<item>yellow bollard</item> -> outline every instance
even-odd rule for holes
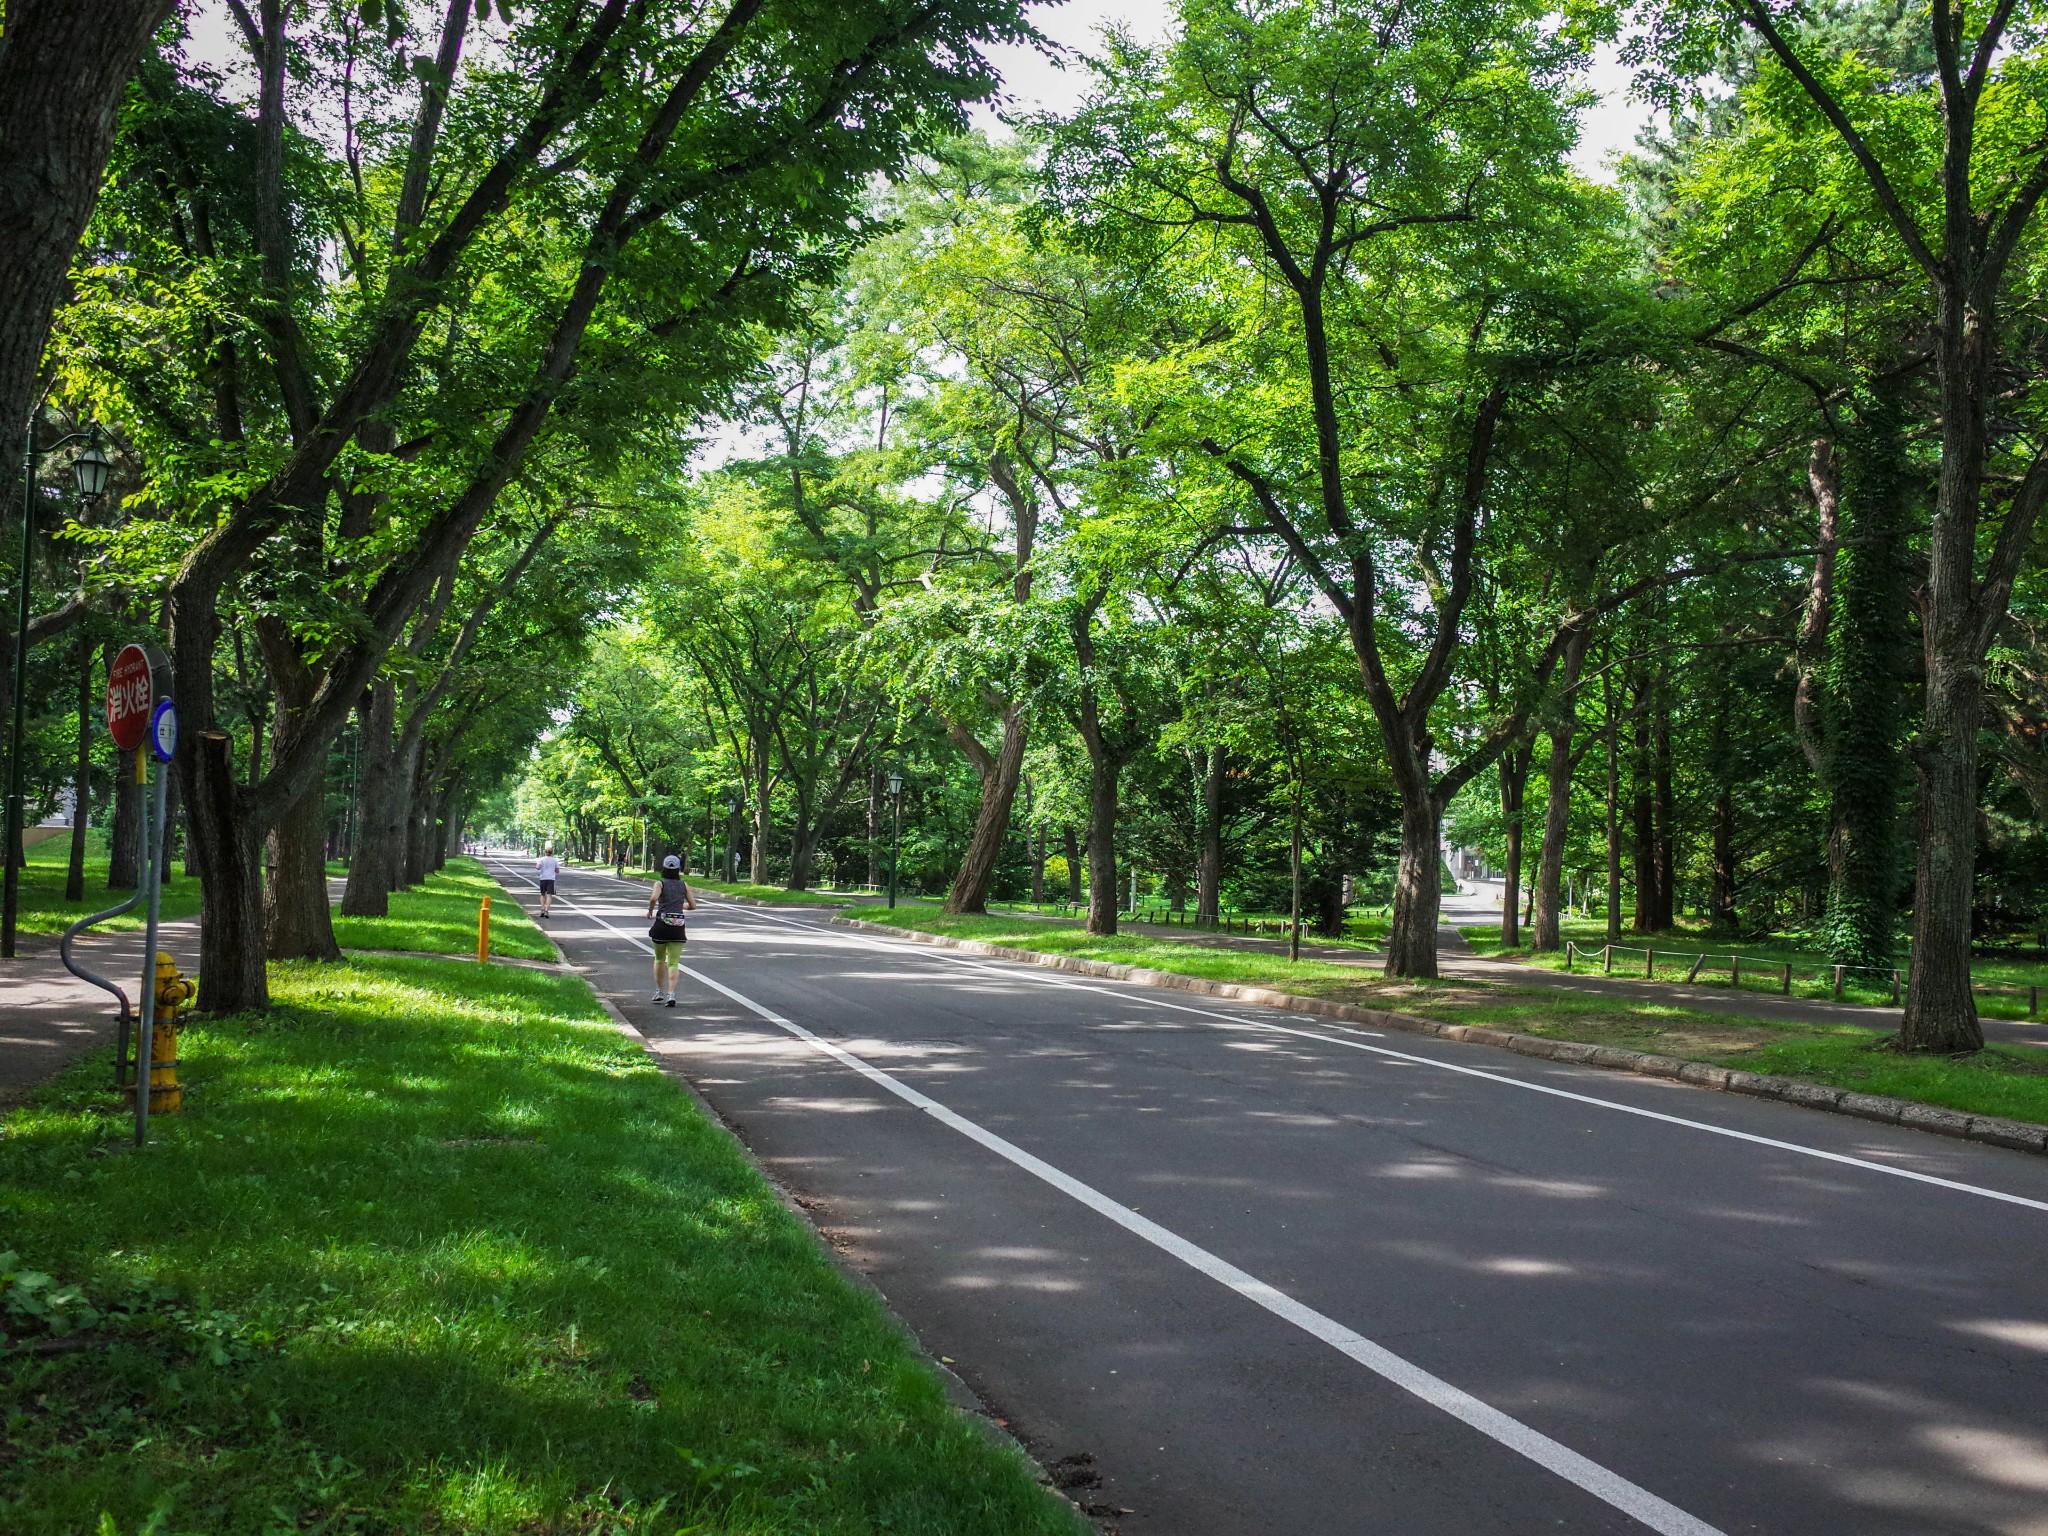
[[[478,923],[477,959],[479,963],[488,963],[489,954],[491,898],[487,895],[481,898]]]
[[[178,1112],[182,1106],[182,1089],[177,1076],[178,1058],[177,1011],[196,996],[196,985],[181,975],[171,954],[160,951],[156,958],[155,987],[156,1016],[152,1034],[150,1074],[150,1114]]]

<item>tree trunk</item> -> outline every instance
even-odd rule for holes
[[[1393,914],[1384,969],[1385,975],[1403,977],[1433,977],[1437,974],[1436,951],[1441,892],[1440,857],[1440,812],[1432,794],[1403,795],[1400,850],[1394,893]]]
[[[1009,832],[1015,797],[1020,782],[1027,736],[1022,709],[1012,704],[1003,709],[1001,743],[981,776],[981,796],[977,816],[962,863],[946,899],[943,909],[950,914],[985,913],[988,894]]]
[[[325,774],[315,774],[303,793],[285,809],[267,839],[268,878],[264,891],[265,948],[268,958],[336,961],[342,957],[333,932],[325,866]],[[309,681],[311,674],[302,672],[297,678],[273,678],[277,691],[277,709],[273,727],[273,750],[280,758],[292,749],[306,699],[289,696],[292,685]]]
[[[136,780],[136,753],[117,749],[114,754],[112,808],[109,842],[108,890],[134,890],[139,882],[141,789]]]
[[[1082,898],[1081,868],[1082,862],[1075,830],[1070,823],[1062,828],[1064,856],[1066,860],[1068,873],[1068,903],[1078,905]]]
[[[1675,886],[1675,844],[1676,838],[1668,678],[1660,675],[1654,682],[1653,773],[1656,903],[1655,912],[1657,929],[1664,932],[1677,926],[1677,898]]]
[[[1114,935],[1118,929],[1118,900],[1115,840],[1118,813],[1120,766],[1103,756],[1091,752],[1090,821],[1088,832],[1088,910],[1085,931],[1098,936]]]
[[[1995,295],[1951,277],[1940,292],[1936,347],[1940,395],[1941,459],[1925,586],[1923,726],[1913,753],[1919,789],[1920,811],[1910,983],[1898,1040],[1904,1051],[1956,1053],[1980,1050],[1983,1043],[1971,986],[1971,945],[1978,788],[1977,761],[1985,653],[2009,597],[2011,575],[1994,570],[1979,590],[1977,550],[1996,328]],[[2016,496],[2000,535],[2027,531]],[[1974,266],[1957,256],[1957,269]],[[1971,228],[1963,239],[1982,238]]]
[[[1582,629],[1573,633],[1560,666],[1561,699],[1558,713],[1549,726],[1549,753],[1546,771],[1546,808],[1535,887],[1532,947],[1537,952],[1553,952],[1562,948],[1563,859],[1569,834],[1575,740],[1578,724],[1576,686],[1591,632]]]
[[[78,648],[77,726],[73,794],[72,828],[65,888],[65,900],[83,901],[86,840],[90,816],[92,724],[94,699],[91,642],[82,640]]]
[[[1317,918],[1316,929],[1319,935],[1326,938],[1339,939],[1343,937],[1346,912],[1343,897],[1343,876],[1322,881],[1317,893]]]
[[[463,831],[467,808],[464,776],[459,772],[444,789],[438,813],[438,833],[433,867],[438,871],[444,868],[448,859],[460,855],[464,847]]]
[[[881,883],[881,859],[880,855],[881,825],[882,775],[879,767],[871,767],[868,774],[868,793],[866,803],[866,885],[871,888],[878,888]]]
[[[1030,901],[1035,907],[1044,903],[1044,881],[1046,861],[1045,840],[1045,830],[1042,823],[1037,823],[1032,828]]]
[[[1903,863],[1899,810],[1905,771],[1899,748],[1909,663],[1910,554],[1905,544],[1911,520],[1912,483],[1907,465],[1906,418],[1898,384],[1874,388],[1850,434],[1842,498],[1843,546],[1834,580],[1835,608],[1820,704],[1823,780],[1831,799],[1830,876],[1825,926],[1830,957],[1835,963],[1883,968],[1893,965],[1900,875]]]
[[[341,952],[333,931],[325,873],[325,782],[318,781],[280,816],[265,845],[269,875],[264,888],[264,921],[267,954],[272,959],[340,960]]]
[[[1514,746],[1503,752],[1496,767],[1505,841],[1503,905],[1500,941],[1503,947],[1517,947],[1520,943],[1519,916],[1523,843],[1523,805],[1532,752],[1525,746]]]
[[[1650,714],[1645,685],[1639,682],[1636,688],[1637,707],[1633,730],[1631,816],[1633,868],[1635,884],[1634,931],[1640,935],[1655,932],[1658,927],[1658,909],[1654,795],[1650,746]]]
[[[200,1006],[209,1013],[220,1014],[268,1006],[267,978],[263,948],[264,910],[261,872],[262,835],[237,814],[229,738],[221,732],[204,732],[194,738],[190,749],[179,754],[185,778],[185,796],[201,890]]]
[[[1920,819],[1910,983],[1900,1038],[1905,1049],[1949,1054],[1981,1049],[1983,1039],[1971,989],[1972,906],[1977,829],[1978,731],[1982,683],[1982,663],[1956,665],[1930,648],[1923,729],[1916,762],[1920,792]]]
[[[34,404],[51,318],[64,297],[71,262],[100,190],[125,87],[156,28],[172,13],[171,0],[9,0],[0,37],[0,274],[0,463],[18,471],[23,457],[22,429]]]
[[[1222,816],[1225,775],[1225,749],[1219,745],[1210,747],[1204,776],[1201,838],[1197,879],[1197,923],[1214,926],[1219,922],[1222,855]]]
[[[356,796],[355,840],[340,910],[345,916],[388,917],[389,894],[395,882],[391,821],[393,757],[392,738],[395,691],[390,682],[381,680],[370,687],[359,710],[359,739]]]
[[[800,790],[794,796],[794,824],[792,837],[791,858],[786,888],[792,891],[808,891],[812,883],[814,855],[820,829],[814,814],[810,796]]]
[[[1713,927],[1718,931],[1732,934],[1738,926],[1736,898],[1737,878],[1735,854],[1735,814],[1732,791],[1724,785],[1716,797],[1713,810],[1712,847],[1713,875],[1711,901]]]
[[[767,849],[772,786],[765,743],[756,752],[754,783],[754,821],[749,876],[750,883],[764,886],[768,881]]]
[[[1603,679],[1606,762],[1605,827],[1606,846],[1605,893],[1605,940],[1611,944],[1620,941],[1621,862],[1619,819],[1619,744],[1611,678]]]
[[[422,745],[414,749],[409,795],[406,800],[404,883],[408,889],[422,884],[426,878],[433,830],[432,820],[437,798],[429,787],[436,774],[426,761],[427,753]]]

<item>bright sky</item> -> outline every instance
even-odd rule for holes
[[[1611,181],[1605,166],[1610,155],[1633,148],[1636,133],[1649,118],[1648,108],[1627,101],[1629,73],[1619,62],[1612,47],[1602,48],[1584,83],[1600,94],[1602,100],[1582,117],[1581,143],[1572,160],[1584,175]],[[1143,41],[1157,41],[1166,33],[1171,14],[1171,0],[1067,0],[1063,3],[1032,6],[1031,20],[1045,36],[1067,49],[1090,51],[1103,28],[1122,23]],[[1008,100],[1001,104],[1006,111],[1048,110],[1062,113],[1077,105],[1086,85],[1086,71],[1075,61],[1064,68],[1034,48],[1002,46],[988,52],[1003,73]],[[976,119],[984,128],[999,128],[994,112],[982,110]]]

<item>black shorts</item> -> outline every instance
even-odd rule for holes
[[[544,879],[539,881],[539,892],[544,895],[555,895],[556,882],[552,879]]]

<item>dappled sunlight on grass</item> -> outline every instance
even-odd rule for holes
[[[74,921],[120,904],[132,892],[107,889],[108,862],[105,831],[88,829],[83,898],[72,902],[64,898],[70,843],[69,830],[29,846],[19,877],[19,930],[26,934],[59,934]],[[161,920],[168,922],[194,916],[199,908],[198,880],[183,874],[183,860],[174,858],[167,866],[160,906]],[[141,930],[146,924],[146,903],[140,903],[130,912],[98,926],[98,932]]]
[[[10,1457],[0,1463],[0,1528],[26,1536],[94,1529],[103,1510],[128,1531],[166,1501],[169,1533],[357,1528],[410,1532],[741,1531],[1073,1532],[1070,1517],[1033,1484],[1024,1465],[947,1407],[937,1382],[870,1296],[842,1279],[725,1134],[606,1021],[580,979],[520,968],[366,955],[345,966],[275,966],[273,1012],[197,1024],[182,1036],[188,1106],[141,1156],[127,1151],[100,1059],[81,1066],[6,1121],[0,1151],[0,1204],[23,1260],[95,1295],[157,1297],[133,1315],[82,1326],[78,1352],[5,1363]]]
[[[492,897],[491,946],[493,954],[529,959],[552,960],[554,951],[543,933],[477,860],[458,856],[418,887],[390,894],[388,916],[381,918],[346,917],[337,911],[333,920],[337,940],[344,948],[402,950],[463,955],[476,953],[479,905],[483,897]]]

